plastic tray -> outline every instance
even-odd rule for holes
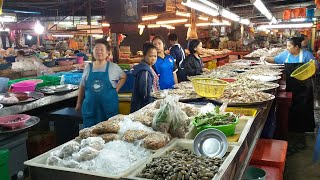
[[[132,179],[143,180],[147,180],[144,178],[140,178],[136,176],[147,166],[145,165],[151,162],[153,158],[158,157],[164,156],[166,154],[172,149],[175,147],[179,146],[193,151],[193,140],[180,139],[176,139],[166,148],[161,151],[159,151],[153,155],[144,163],[139,167],[138,167],[136,171],[135,171],[126,178],[128,179]],[[213,179],[220,179],[219,176],[222,176],[225,172],[238,151],[239,147],[234,145],[229,145],[228,148],[227,152],[229,152],[228,156],[227,157],[222,164],[219,169],[217,173],[214,177]]]
[[[235,114],[239,114],[241,115],[255,117],[258,111],[258,110],[253,108],[249,108],[233,107],[229,107],[227,108],[226,108],[225,112],[231,112]]]
[[[40,77],[28,78],[21,78],[19,79],[11,80],[8,82],[8,86],[12,86],[10,85],[12,84],[26,80],[35,79],[39,79],[43,80],[43,82],[38,84],[37,84],[36,88],[39,88],[47,86],[60,85],[60,83],[61,77],[49,76],[38,76]]]
[[[198,132],[201,132],[203,130],[213,128],[217,129],[223,132],[226,136],[230,136],[234,134],[235,132],[236,125],[237,125],[239,121],[238,117],[235,122],[231,124],[225,125],[214,126],[208,125],[202,125],[198,127],[197,128]],[[195,125],[197,124],[193,119],[193,124]]]
[[[77,169],[63,167],[46,165],[46,159],[50,156],[51,152],[57,151],[57,150],[61,149],[64,144],[63,144],[45,153],[23,163],[26,165],[31,167],[31,175],[33,180],[48,180],[57,179],[80,180],[85,180],[89,179],[92,180],[115,179],[119,179],[122,177],[126,177],[138,167],[140,167],[146,160],[147,162],[148,156],[147,158],[138,160],[136,164],[117,176],[100,173],[92,171]]]

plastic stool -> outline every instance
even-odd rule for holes
[[[287,150],[288,146],[288,142],[280,140],[268,139],[259,139],[259,140],[253,153],[250,164],[255,165],[268,166],[278,168],[283,172],[284,172],[286,157]]]
[[[263,169],[266,173],[267,174],[266,179],[269,180],[283,180],[283,174],[280,170],[279,168],[264,166],[254,165],[255,167]]]
[[[277,122],[275,136],[276,137],[279,139],[284,139],[287,137],[288,131],[288,119],[289,111],[291,107],[292,101],[292,93],[290,92],[278,92],[276,96],[276,101],[277,105],[276,110],[276,116]]]
[[[50,115],[52,119],[53,122],[54,120],[54,128],[56,135],[56,141],[57,145],[60,145],[73,139],[79,135],[79,125],[82,121],[82,117],[81,114],[75,111],[74,108],[65,108],[51,113]]]

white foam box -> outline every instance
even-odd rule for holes
[[[23,163],[28,166],[29,166],[31,177],[32,180],[89,180],[87,179],[94,180],[119,179],[120,179],[127,176],[132,172],[138,167],[145,163],[148,158],[152,156],[152,155],[143,159],[138,160],[136,164],[117,176],[101,173],[79,169],[69,168],[57,166],[46,165],[46,161],[52,152],[56,151],[62,148],[63,144],[45,153]]]
[[[141,171],[145,168],[148,163],[152,162],[152,159],[157,157],[161,157],[168,153],[171,150],[176,147],[181,147],[193,151],[193,140],[183,139],[175,139],[165,148],[160,150],[154,154],[145,162],[139,167],[137,165],[137,169],[127,177],[126,176],[127,179],[138,180],[148,180],[144,178],[137,177]],[[233,160],[233,159],[236,155],[239,149],[239,146],[229,144],[227,152],[229,153],[224,161],[215,175],[213,179],[221,179],[227,172],[229,166]]]

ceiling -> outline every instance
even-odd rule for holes
[[[101,15],[105,15],[109,8],[108,4],[111,0],[44,0],[5,0],[3,7],[4,12],[11,12],[14,10],[37,12],[37,14],[33,14],[19,13],[17,15],[19,21],[23,20],[27,18],[32,19],[33,17],[44,16],[83,16],[87,15],[88,7],[90,2],[92,10],[92,16]],[[228,8],[235,13],[242,17],[249,18],[253,21],[268,21],[250,2],[250,0],[210,0],[226,8]],[[266,6],[271,12],[272,14],[276,13],[281,12],[286,8],[302,7],[306,7],[314,4],[314,0],[263,0]],[[157,13],[161,13],[166,11],[165,4],[166,0],[140,0],[142,4],[142,10],[143,14]],[[176,6],[180,6],[181,0],[173,0],[173,2],[176,2]]]

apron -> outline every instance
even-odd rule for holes
[[[313,90],[313,83],[312,78],[302,81],[296,79],[290,76],[294,70],[295,70],[299,67],[304,64],[303,61],[303,53],[301,49],[299,56],[299,63],[289,63],[289,54],[285,62],[286,87],[287,92],[292,92],[292,105],[289,111],[289,116],[288,127],[290,132],[313,132],[315,127],[314,113]]]
[[[89,73],[88,78],[85,85],[85,96],[84,101],[82,106],[83,124],[84,128],[90,127],[103,121],[107,120],[111,117],[117,115],[119,110],[118,103],[119,105],[118,96],[116,90],[112,85],[110,81],[108,72],[110,63],[108,61],[105,72],[92,72],[93,65],[90,62],[90,69]]]

